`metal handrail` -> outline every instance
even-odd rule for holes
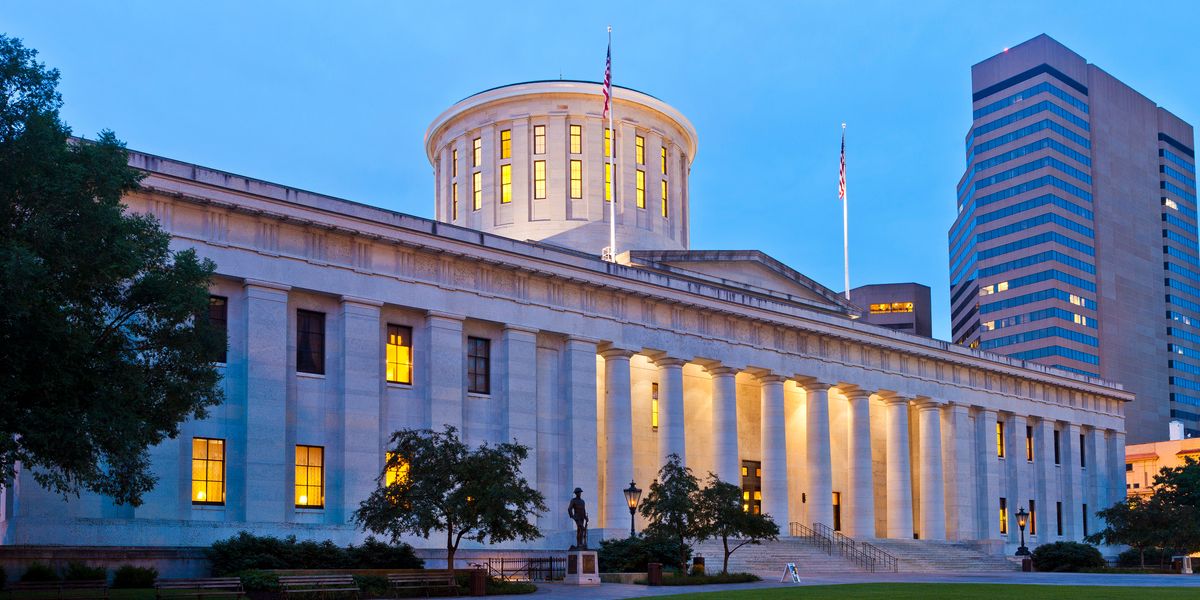
[[[867,542],[859,542],[859,546],[863,552],[874,558],[877,563],[885,570],[893,572],[898,572],[898,558],[882,549]]]
[[[857,541],[822,523],[814,523],[811,528],[801,523],[791,522],[790,527],[792,537],[808,541],[832,556],[835,548],[840,556],[845,557],[866,570],[873,572],[880,570],[898,572],[898,558],[878,547],[868,543]]]
[[[832,539],[819,533],[819,532],[800,523],[793,521],[790,525],[791,534],[793,537],[807,541],[830,555],[833,555],[833,546]]]

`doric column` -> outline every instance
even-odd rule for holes
[[[1081,521],[1079,516],[1080,506],[1085,500],[1079,452],[1081,448],[1079,444],[1081,429],[1079,425],[1074,423],[1068,423],[1061,429],[1060,445],[1062,477],[1062,504],[1063,536],[1065,540],[1078,541],[1082,539]]]
[[[537,416],[535,412],[537,404],[537,331],[509,325],[505,327],[502,334],[503,354],[503,372],[499,374],[504,387],[505,429],[501,440],[505,442],[516,441],[530,448],[529,454],[521,466],[521,472],[532,487],[537,485],[538,459]]]
[[[920,534],[922,539],[931,540],[946,540],[946,519],[944,483],[942,473],[941,415],[940,404],[930,400],[924,400],[918,406],[918,418],[921,466],[920,473],[920,483],[921,521]]]
[[[760,385],[761,428],[762,492],[762,510],[773,518],[781,527],[781,531],[786,532],[787,525],[790,521],[788,483],[788,453],[786,441],[786,426],[784,384],[785,379],[781,376],[768,374],[759,377]]]
[[[1057,533],[1055,519],[1055,503],[1061,499],[1054,463],[1054,453],[1053,440],[1055,425],[1053,420],[1041,418],[1034,425],[1034,497],[1036,501],[1036,522],[1038,539],[1045,541],[1055,541]]]
[[[977,446],[980,450],[977,460],[978,486],[980,496],[977,506],[977,521],[980,535],[988,539],[996,539],[1000,538],[999,517],[999,499],[1001,495],[999,480],[999,467],[997,431],[998,414],[994,409],[980,409],[976,417]]]
[[[715,474],[721,480],[741,486],[740,470],[741,464],[738,443],[737,406],[736,393],[736,369],[718,365],[705,367],[712,377],[712,421],[713,465]]]
[[[296,376],[289,368],[289,335],[288,286],[256,281],[247,281],[244,288],[246,301],[245,419],[244,448],[254,448],[253,452],[244,452],[245,467],[243,480],[231,480],[227,496],[231,510],[243,505],[245,521],[280,522],[285,520],[292,506],[286,477],[294,464],[294,450],[286,446],[286,406],[289,378]]]
[[[1125,473],[1123,467],[1125,463],[1125,443],[1126,433],[1109,429],[1108,434],[1108,441],[1106,461],[1107,497],[1102,505],[1098,509],[1106,508],[1125,496],[1124,486],[1125,482]],[[1101,523],[1097,523],[1097,531],[1105,526]]]
[[[971,475],[975,469],[969,468],[975,460],[970,451],[972,436],[969,407],[959,403],[951,403],[946,410],[945,426],[942,438],[947,442],[943,447],[943,474],[946,485],[946,507],[948,527],[947,534],[951,540],[975,540],[977,528],[975,524],[978,511],[976,504],[975,483]]]
[[[463,402],[465,391],[465,356],[463,334],[463,317],[429,310],[426,317],[426,346],[429,350],[424,354],[430,359],[425,361],[429,375],[427,408],[430,428],[438,432],[446,425],[455,426],[463,435]]]
[[[1029,465],[1026,456],[1026,433],[1027,417],[1008,413],[1006,417],[1005,438],[1005,465],[1007,469],[1007,493],[1008,521],[1008,540],[1013,543],[1019,543],[1020,535],[1016,517],[1017,512],[1022,508],[1028,509],[1028,501],[1031,496],[1031,491],[1024,475]]]
[[[567,419],[565,447],[567,479],[561,492],[563,497],[569,497],[575,486],[584,489],[584,496],[592,506],[601,507],[603,495],[599,488],[597,428],[597,344],[595,340],[571,337],[566,340],[564,348],[565,412]],[[562,527],[571,527],[569,520],[565,519],[554,523],[562,523]]]
[[[830,440],[829,396],[830,383],[808,380],[801,383],[806,392],[807,456],[807,507],[810,524],[820,523],[832,527],[833,523],[832,490],[832,474]]]
[[[848,491],[849,519],[844,521],[844,528],[848,536],[858,539],[870,539],[875,537],[875,509],[870,416],[870,392],[857,387],[845,386],[842,390],[848,401],[849,424],[846,432],[848,468]]]
[[[659,377],[659,406],[658,431],[659,467],[666,464],[668,455],[675,454],[679,456],[682,462],[686,465],[683,387],[683,360],[664,356],[656,359]]]
[[[605,361],[605,403],[604,408],[605,438],[605,479],[603,528],[620,528],[627,525],[628,511],[622,490],[633,478],[633,460],[630,358],[634,353],[624,349],[610,348],[600,352]]]
[[[379,428],[381,387],[383,367],[380,315],[381,302],[360,299],[342,296],[340,314],[342,325],[341,379],[340,384],[343,449],[341,457],[328,456],[331,466],[328,484],[342,483],[342,498],[332,509],[331,517],[338,522],[347,522],[350,513],[373,491],[384,462]]]
[[[913,521],[911,475],[909,455],[908,399],[903,397],[892,397],[887,399],[887,475],[886,479],[888,503],[887,520],[887,537],[894,539],[911,539],[913,534]]]

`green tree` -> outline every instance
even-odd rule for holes
[[[1154,492],[1150,502],[1158,505],[1157,510],[1162,512],[1164,522],[1170,524],[1164,528],[1166,533],[1161,547],[1174,549],[1187,553],[1200,551],[1200,463],[1188,456],[1183,465],[1171,468],[1163,467],[1154,479]]]
[[[678,454],[671,454],[659,472],[658,477],[650,486],[646,498],[641,502],[640,513],[650,522],[643,533],[648,537],[666,539],[676,545],[685,577],[687,560],[690,550],[689,540],[699,540],[703,536],[697,503],[699,488],[698,480],[682,462]]]
[[[1160,548],[1164,546],[1171,524],[1161,501],[1156,501],[1140,496],[1132,496],[1096,513],[1106,525],[1104,529],[1085,537],[1086,541],[1093,544],[1126,545],[1138,551],[1141,566],[1145,568],[1145,550],[1152,548]]]
[[[120,199],[138,188],[142,174],[128,165],[126,149],[111,132],[103,132],[95,143],[74,139],[59,118],[58,72],[36,61],[36,51],[24,47],[19,40],[0,35],[0,322],[0,360],[5,372],[0,381],[0,477],[13,477],[18,461],[40,485],[65,495],[90,490],[136,506],[154,483],[147,448],[178,434],[181,420],[206,417],[206,408],[220,403],[219,374],[209,360],[226,342],[207,322],[208,288],[214,264],[198,258],[193,250],[170,251],[169,237],[152,217],[128,213]]]
[[[406,429],[392,433],[387,463],[378,479],[380,487],[361,503],[352,518],[363,529],[398,540],[405,534],[415,534],[428,538],[434,530],[445,533],[448,568],[453,568],[455,554],[462,539],[495,543],[517,539],[528,540],[541,537],[541,533],[529,519],[529,515],[547,511],[543,495],[530,487],[520,472],[520,465],[527,458],[529,449],[519,443],[485,444],[473,450],[460,440],[455,427],[447,426],[444,431]]]
[[[729,557],[737,550],[746,545],[756,545],[765,540],[777,540],[779,532],[779,528],[769,515],[749,512],[744,508],[741,488],[734,484],[722,481],[710,472],[704,488],[699,492],[697,500],[697,513],[701,528],[701,537],[705,539],[721,539],[724,553],[722,573],[728,573]],[[731,548],[731,539],[734,544]]]

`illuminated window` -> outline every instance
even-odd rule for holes
[[[997,455],[1000,459],[1005,457],[1004,421],[997,421],[996,426]]]
[[[468,337],[467,366],[468,392],[480,394],[490,394],[490,340],[482,338]]]
[[[386,355],[386,371],[387,381],[393,383],[412,384],[413,367],[412,360],[412,331],[410,327],[388,324]]]
[[[995,285],[988,285],[980,288],[979,292],[979,296],[986,296],[995,293]]]
[[[659,425],[659,386],[656,382],[651,384],[651,425],[653,430],[657,432]]]
[[[1034,459],[1034,449],[1033,426],[1026,426],[1026,451],[1027,461],[1032,462]]]
[[[213,295],[209,299],[208,321],[210,326],[218,332],[218,336],[221,341],[221,345],[219,349],[215,350],[213,354],[210,358],[210,362],[221,363],[226,363],[227,359],[227,333],[228,313],[227,315],[228,303],[227,298]]]
[[[661,174],[665,176],[667,173],[667,147],[661,147]]]
[[[643,136],[635,136],[635,157],[637,165],[645,165],[645,141]]]
[[[741,475],[745,478],[748,474],[748,467],[743,465],[741,468]],[[748,494],[747,492],[747,496],[748,498]]]
[[[506,164],[501,166],[501,196],[500,200],[501,204],[511,203],[512,199],[512,165]]]
[[[605,187],[606,191],[605,196],[605,200],[611,202],[613,198],[612,168],[612,163],[605,163]]]
[[[614,156],[612,148],[613,129],[605,128],[604,157]]]
[[[914,302],[892,302],[890,303],[869,304],[869,309],[870,313],[875,314],[900,313],[910,313],[914,311]]]
[[[325,374],[325,313],[303,310],[297,310],[297,336],[296,367],[298,372],[314,374]]]
[[[1081,297],[1070,293],[1069,297],[1069,301],[1071,304],[1083,306],[1084,304],[1084,299]]]
[[[1030,535],[1037,535],[1037,516],[1035,500],[1031,499],[1029,502],[1029,509],[1028,526]]]
[[[511,158],[511,130],[502,130],[500,133],[500,159],[507,159]]]
[[[458,187],[458,183],[456,182],[452,184],[452,220],[456,220],[458,217],[459,200]]]
[[[570,160],[570,198],[574,199],[578,199],[582,198],[582,160]]]
[[[582,127],[579,125],[570,125],[569,130],[569,150],[571,154],[578,154],[582,152]]]
[[[323,508],[324,504],[323,447],[316,446],[296,445],[295,477],[295,507],[300,508]]]
[[[534,125],[534,154],[545,154],[545,146],[546,130],[544,125]]]
[[[481,172],[475,172],[473,175],[473,179],[472,183],[473,187],[472,191],[473,197],[473,210],[480,210],[482,206],[482,176]]]
[[[1162,204],[1165,206],[1178,211],[1178,204],[1173,199],[1167,198],[1162,198]]]
[[[451,162],[452,172],[452,178],[457,177],[458,173],[458,153],[457,149],[452,149],[452,158]]]
[[[1087,317],[1079,314],[1073,314],[1073,319],[1075,323],[1087,326],[1089,325],[1089,321]]]
[[[396,483],[402,483],[407,482],[410,466],[407,461],[399,458],[397,453],[391,452],[386,453],[387,465],[385,471],[385,485],[390,486]]]
[[[661,213],[662,217],[667,218],[668,216],[668,184],[665,179],[660,182],[661,186]]]
[[[534,199],[546,199],[546,161],[542,160],[534,161]]]
[[[995,321],[989,321],[981,324],[981,329],[985,331],[990,331],[995,329]]]
[[[225,454],[224,447],[225,443],[223,439],[195,437],[193,441],[192,462],[192,504],[201,505],[223,505],[225,501]]]
[[[1000,533],[1005,536],[1008,532],[1008,511],[1006,498],[1002,497],[999,500]]]
[[[646,206],[645,171],[639,169],[636,172],[636,202],[637,208],[644,209]]]
[[[1009,281],[1005,281],[996,284],[996,289],[997,293],[1005,291],[1009,289]]]
[[[832,492],[833,518],[833,527],[834,531],[841,531],[841,513],[840,492]]]
[[[482,161],[482,145],[481,138],[473,138],[473,144],[472,167],[479,167]]]

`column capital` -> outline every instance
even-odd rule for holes
[[[607,344],[601,349],[599,349],[599,354],[607,360],[619,358],[623,358],[627,360],[633,356],[637,352],[621,348],[617,348]]]
[[[429,310],[425,312],[427,320],[432,321],[450,321],[460,323],[465,320],[465,316],[451,313],[433,310]]]
[[[837,387],[839,391],[849,399],[860,398],[869,398],[873,393],[872,391],[852,384],[839,384]]]
[[[816,378],[804,376],[797,376],[793,378],[797,383],[800,386],[805,389],[806,393],[814,391],[821,391],[828,392],[829,388],[834,387],[835,383],[830,383]]]
[[[893,393],[885,394],[880,394],[886,404],[890,405],[903,404],[908,404],[916,400],[914,397],[905,396]]]
[[[520,335],[536,336],[538,334],[539,330],[535,328],[531,328],[515,325],[505,324],[502,330],[504,334],[509,335],[515,334]]]
[[[283,284],[261,280],[248,278],[243,280],[243,287],[247,289],[254,288],[267,289],[282,292],[289,292],[292,286]]]
[[[919,410],[935,410],[939,409],[946,404],[945,401],[927,397],[919,397],[914,400],[916,405]]]
[[[385,302],[346,295],[342,295],[339,300],[341,304],[350,304],[377,308],[383,306]]]
[[[740,371],[733,367],[722,365],[719,363],[711,363],[704,366],[705,370],[712,376],[716,377],[721,376],[735,376]]]
[[[768,371],[763,373],[757,374],[756,376],[760,384],[783,384],[789,379],[782,375],[774,373]]]
[[[678,367],[682,368],[688,361],[683,359],[664,355],[661,355],[652,359],[655,365],[661,368],[666,367]]]

